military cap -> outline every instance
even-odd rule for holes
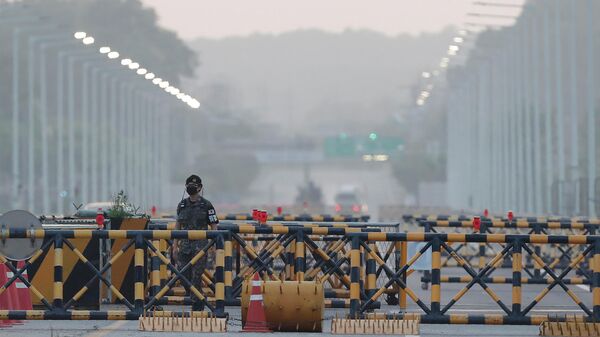
[[[199,185],[203,184],[202,183],[201,178],[199,176],[195,175],[192,175],[187,178],[185,183],[186,185],[191,183]]]

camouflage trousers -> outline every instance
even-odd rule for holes
[[[181,274],[186,278],[200,291],[202,291],[202,276],[206,268],[210,266],[210,258],[209,260],[210,249],[209,252]],[[182,270],[207,243],[206,241],[201,241],[196,245],[194,245],[194,249],[191,252],[183,251],[178,252],[178,269]],[[189,286],[184,282],[181,283],[190,295],[191,299],[195,302],[198,301],[194,293],[190,291]]]

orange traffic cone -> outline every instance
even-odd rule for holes
[[[16,290],[15,290],[17,301],[17,310],[33,310],[31,296],[29,288],[18,278],[15,282],[15,286]],[[25,261],[18,261],[17,266],[18,271],[25,266]],[[27,270],[26,270],[21,274],[29,281]]]
[[[272,332],[267,325],[263,302],[263,298],[261,290],[261,282],[258,273],[255,273],[253,277],[252,284],[252,288],[248,310],[247,314],[246,321],[243,327],[242,332]]]
[[[14,296],[13,292],[10,290],[14,288],[13,284],[0,294],[0,310],[16,310],[15,302],[16,298]],[[8,269],[5,264],[0,264],[0,286],[3,286],[7,283],[9,275],[13,274]],[[9,327],[18,322],[17,321],[9,320],[0,320],[0,327]]]
[[[19,278],[16,278],[15,280],[7,290],[10,304],[11,310],[23,310],[20,302],[18,290],[19,287],[25,286]],[[6,272],[7,280],[13,277],[14,273],[6,266]],[[20,320],[10,320],[11,324],[16,325],[20,325],[25,324]],[[22,275],[26,275],[25,271]],[[13,262],[6,262],[9,263]]]

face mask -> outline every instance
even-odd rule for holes
[[[190,195],[194,195],[198,193],[198,187],[195,185],[191,184],[187,186],[186,187],[186,192]]]

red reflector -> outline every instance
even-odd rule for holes
[[[479,231],[481,226],[481,221],[480,217],[476,216],[473,219],[473,228],[477,231]]]

